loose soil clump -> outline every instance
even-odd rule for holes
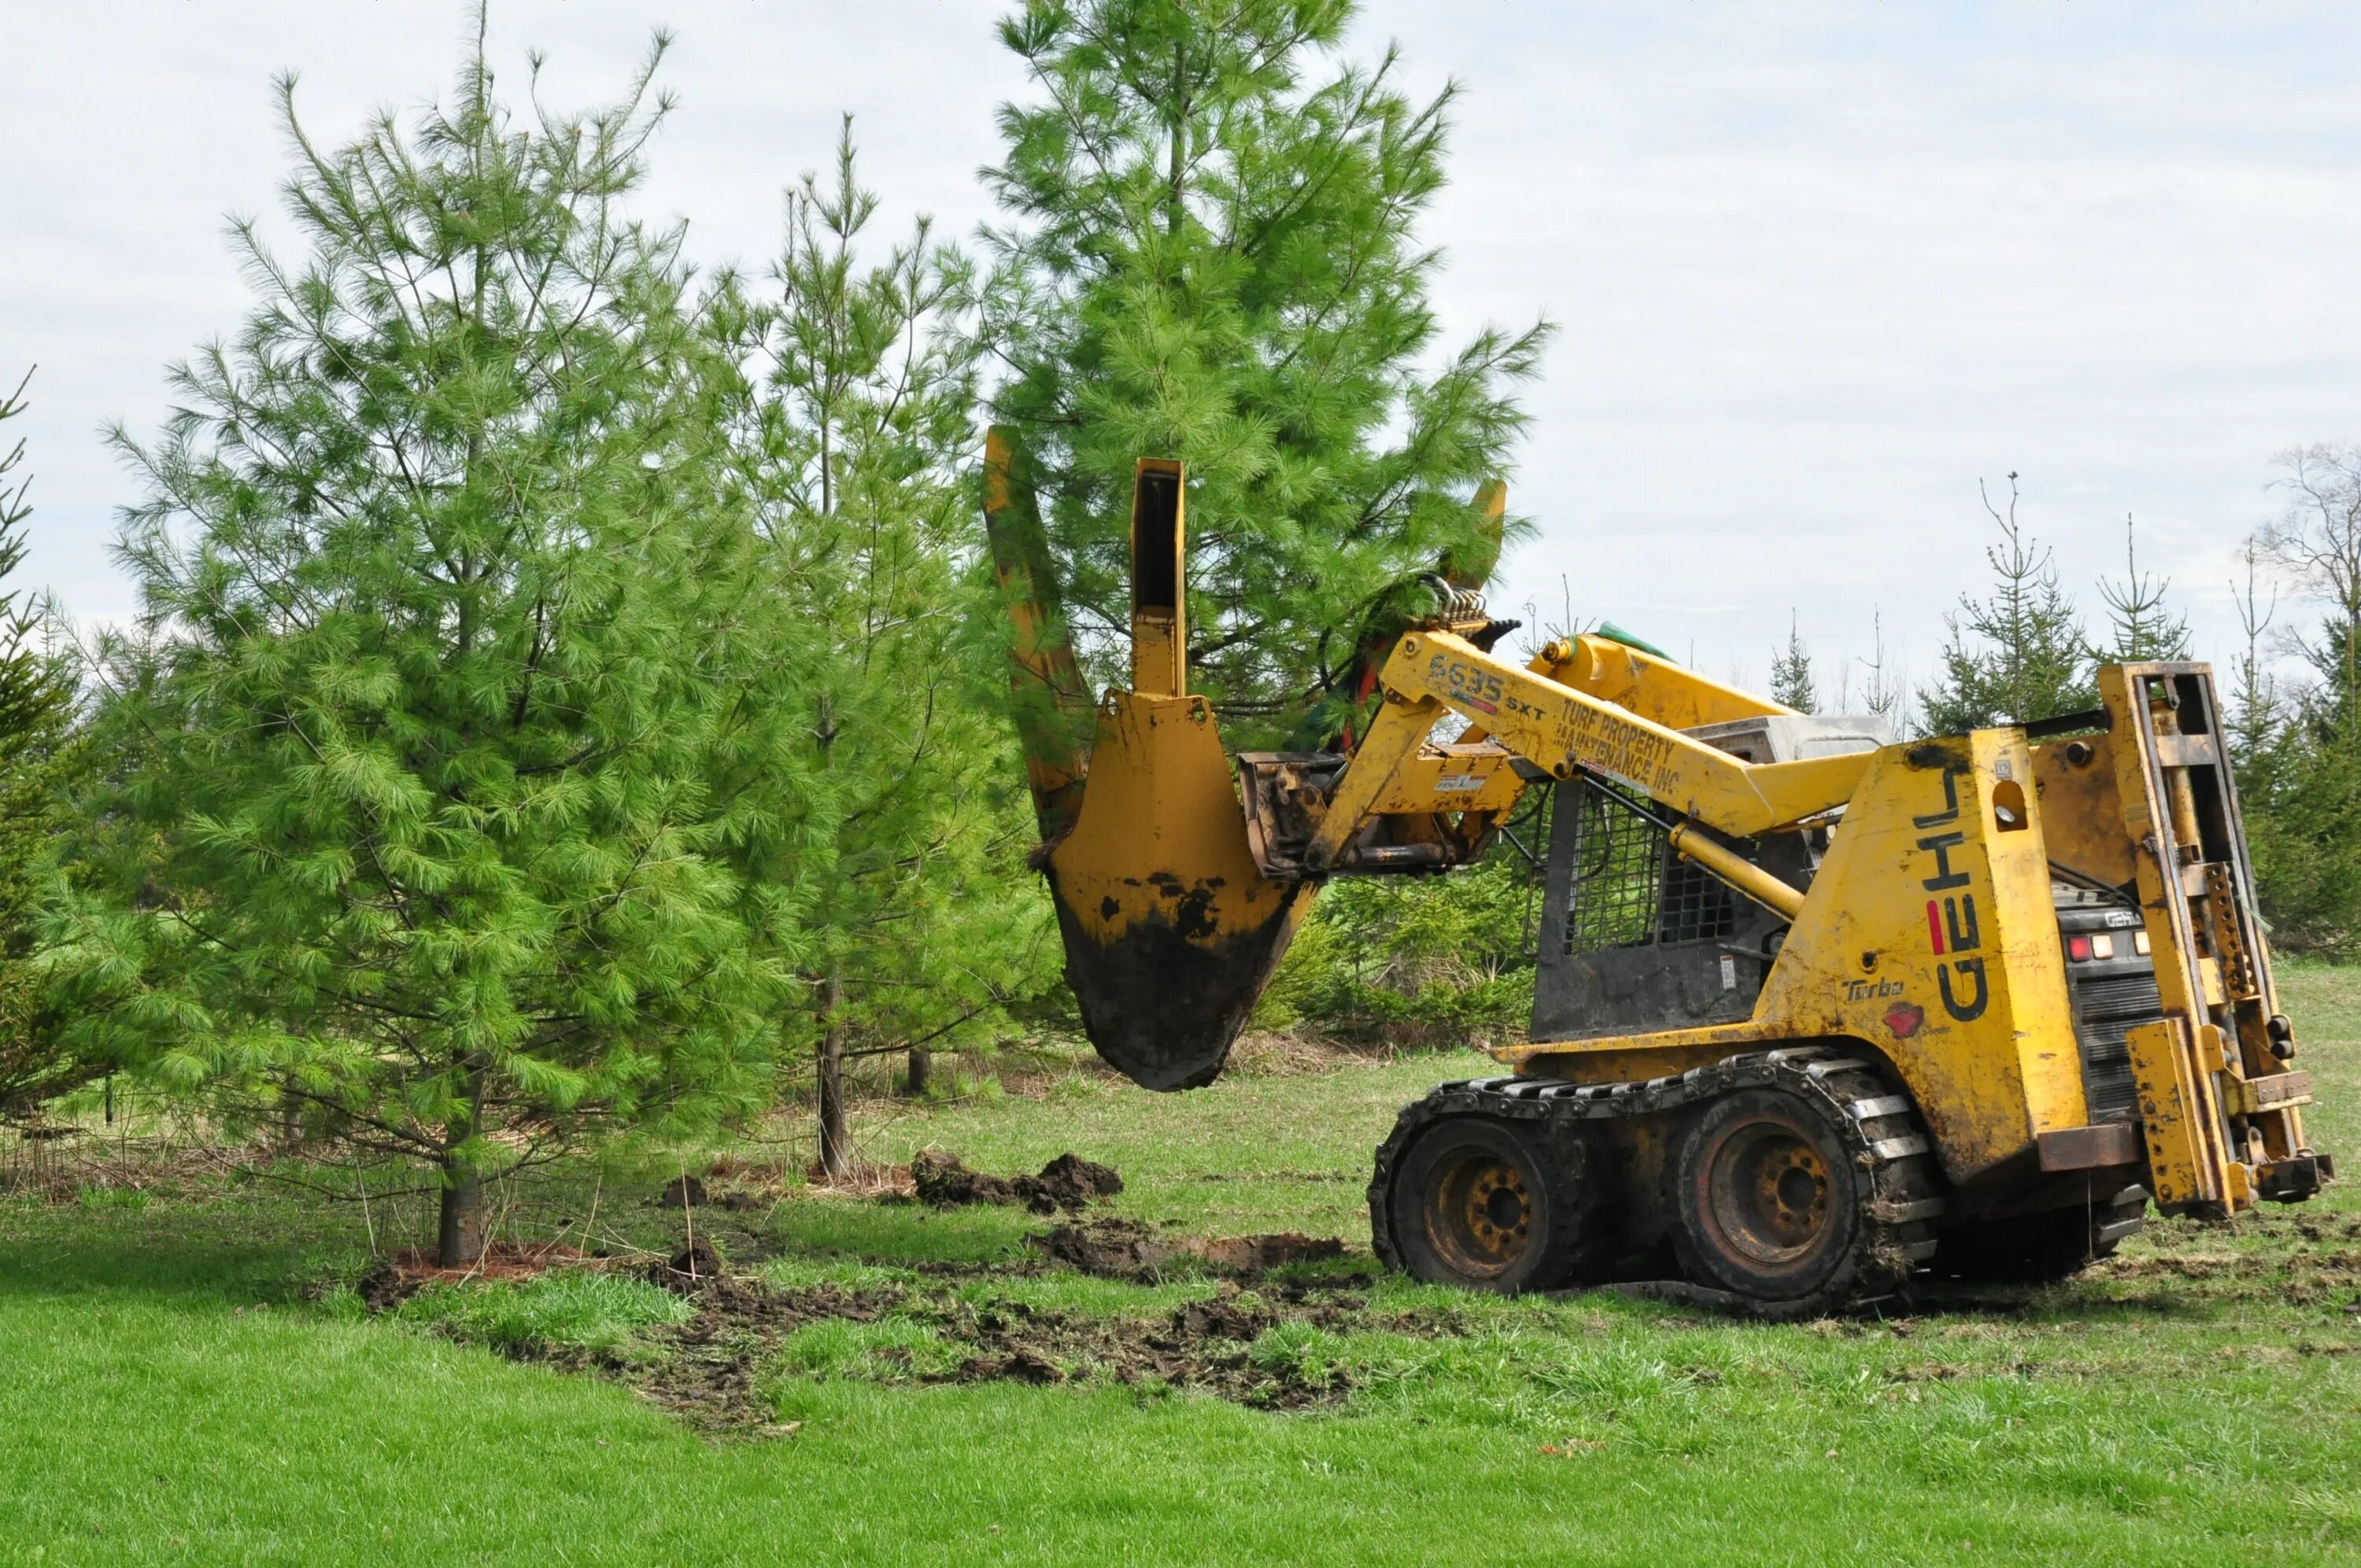
[[[415,1291],[416,1286],[404,1281],[401,1272],[388,1259],[380,1258],[371,1264],[356,1283],[356,1290],[367,1310],[373,1314],[392,1310]]]
[[[948,1381],[1000,1380],[1047,1382],[1099,1379],[1124,1385],[1193,1389],[1257,1408],[1283,1410],[1341,1403],[1353,1387],[1348,1370],[1296,1355],[1261,1353],[1258,1343],[1270,1330],[1293,1322],[1336,1330],[1373,1324],[1357,1299],[1309,1299],[1289,1303],[1241,1298],[1235,1285],[1214,1298],[1184,1302],[1159,1319],[1106,1318],[1038,1309],[1005,1300],[977,1307],[962,1301],[945,1303],[932,1317],[939,1332],[978,1348]]]
[[[1058,1226],[1028,1240],[1050,1260],[1093,1275],[1121,1279],[1143,1278],[1183,1255],[1178,1243],[1162,1238],[1135,1221],[1104,1219],[1089,1224]]]
[[[694,1242],[671,1258],[652,1264],[647,1274],[652,1282],[680,1293],[693,1293],[707,1284],[723,1278],[722,1260],[710,1245],[702,1242]]]
[[[832,1285],[789,1291],[774,1290],[757,1281],[724,1276],[702,1277],[683,1291],[696,1298],[699,1309],[688,1323],[662,1332],[658,1342],[667,1353],[652,1365],[607,1356],[594,1363],[598,1370],[631,1384],[674,1414],[710,1431],[752,1431],[767,1427],[774,1418],[772,1407],[757,1393],[756,1379],[762,1366],[795,1330],[823,1321],[871,1321],[901,1299],[898,1291],[851,1292]]]
[[[956,1155],[928,1149],[915,1157],[909,1169],[918,1201],[939,1208],[972,1204],[1021,1205],[1037,1214],[1078,1213],[1093,1201],[1122,1192],[1125,1183],[1115,1169],[1068,1152],[1051,1160],[1036,1175],[1005,1179],[969,1169]]]
[[[1293,1263],[1341,1257],[1345,1249],[1340,1239],[1286,1233],[1227,1238],[1164,1237],[1132,1221],[1102,1219],[1083,1224],[1058,1226],[1032,1242],[1050,1260],[1092,1274],[1113,1278],[1136,1280],[1148,1277],[1179,1260],[1193,1259],[1223,1272],[1250,1277]]]

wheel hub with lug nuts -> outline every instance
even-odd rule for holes
[[[1462,1161],[1430,1190],[1428,1219],[1431,1234],[1439,1246],[1454,1254],[1471,1273],[1489,1274],[1505,1270],[1521,1256],[1530,1239],[1533,1205],[1523,1174],[1511,1163],[1490,1156],[1476,1156]]]
[[[1829,1223],[1829,1175],[1817,1145],[1793,1129],[1769,1122],[1734,1127],[1717,1152],[1712,1169],[1713,1204],[1721,1231],[1738,1249],[1767,1263],[1786,1262],[1809,1250]]]

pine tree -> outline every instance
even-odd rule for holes
[[[43,604],[20,587],[0,591],[0,1117],[21,1113],[94,1074],[96,1064],[77,1058],[60,1039],[43,959],[40,927],[55,839],[62,825],[58,795],[69,756],[75,693],[70,672],[45,646],[49,618]],[[24,563],[30,477],[16,477],[26,455],[23,442],[0,442],[0,583],[12,576]],[[0,425],[23,412],[29,373],[10,394],[0,395]]]
[[[1985,553],[1994,580],[1989,598],[1962,597],[1959,611],[1945,617],[1949,637],[1942,652],[1943,672],[1935,687],[1925,694],[1926,725],[1933,734],[1957,733],[1997,724],[2024,723],[2096,706],[2085,636],[2073,606],[2059,584],[2051,554],[2026,532],[2017,518],[2018,476],[2012,472],[2006,509],[1996,508],[1980,485],[1984,506],[2002,536]]]
[[[2307,703],[2274,729],[2269,742],[2241,758],[2237,777],[2262,910],[2277,945],[2350,959],[2361,946],[2361,757],[2338,742],[2334,714]]]
[[[1345,674],[1353,614],[1446,555],[1480,582],[1490,564],[1472,492],[1503,466],[1525,419],[1511,392],[1535,371],[1549,330],[1484,331],[1430,369],[1437,333],[1427,294],[1441,261],[1414,231],[1442,181],[1451,89],[1422,105],[1403,96],[1391,50],[1372,66],[1329,63],[1355,7],[1347,0],[1029,0],[1000,29],[1028,67],[1040,96],[1002,109],[1005,157],[986,177],[1013,225],[990,237],[999,256],[982,332],[1005,368],[995,414],[1026,433],[1067,607],[1094,674],[1115,682],[1126,666],[1128,508],[1136,456],[1173,455],[1188,463],[1193,568],[1188,592],[1193,685],[1223,707],[1234,742],[1282,736]]]
[[[1871,654],[1839,664],[1839,686],[1834,700],[1837,712],[1866,712],[1881,719],[1897,735],[1906,731],[1911,721],[1912,691],[1904,671],[1883,641],[1882,609],[1872,609],[1872,646]],[[1852,689],[1853,664],[1860,664],[1861,691],[1857,709]]]
[[[2185,616],[2169,608],[2169,578],[2143,572],[2137,565],[2134,519],[2126,513],[2126,575],[2120,583],[2102,581],[2099,590],[2109,619],[2111,640],[2089,651],[2094,663],[2136,663],[2180,661],[2189,658],[2191,638]]]
[[[926,222],[880,262],[864,266],[858,253],[878,200],[860,185],[848,119],[829,179],[807,175],[789,199],[786,238],[771,296],[751,302],[726,290],[714,321],[736,359],[763,367],[732,411],[741,481],[766,548],[759,609],[803,652],[754,687],[751,706],[781,738],[754,751],[766,768],[779,751],[799,759],[796,789],[750,776],[743,788],[770,801],[770,817],[743,841],[803,898],[805,1003],[789,1030],[796,1060],[808,1048],[818,1058],[822,1166],[834,1175],[850,1168],[840,1067],[846,1055],[905,1049],[922,1080],[929,1045],[951,1045],[1002,1022],[1001,1003],[1050,980],[1041,964],[1054,949],[1023,853],[1032,836],[996,689],[998,649],[976,639],[990,607],[977,601],[980,514],[961,470],[973,460],[974,344],[951,328],[969,280],[958,253],[932,243]]]
[[[714,418],[681,389],[704,387],[676,240],[623,215],[665,101],[650,91],[664,39],[623,101],[589,115],[516,116],[497,98],[479,35],[453,99],[406,130],[389,115],[340,151],[314,145],[280,87],[296,163],[286,194],[309,257],[283,263],[244,222],[236,244],[260,298],[239,334],[174,370],[175,416],[153,444],[117,437],[150,497],[127,517],[121,555],[143,592],[142,637],[111,644],[115,731],[146,738],[117,809],[132,817],[108,905],[84,909],[79,944],[114,1004],[87,1021],[95,1043],[224,1114],[258,1113],[293,1096],[355,1146],[431,1162],[441,1179],[440,1259],[465,1264],[483,1248],[485,1180],[584,1140],[639,1127],[691,1128],[759,1102],[782,989],[779,929],[746,918],[768,904],[718,856],[711,779],[743,667],[793,652],[733,642],[748,540],[699,505]]]
[[[1771,667],[1771,696],[1773,701],[1798,713],[1810,714],[1817,711],[1817,693],[1813,667],[1809,652],[1800,637],[1795,613],[1791,609],[1791,634],[1784,650],[1774,652]]]
[[[2231,740],[2235,761],[2242,769],[2262,763],[2277,747],[2282,716],[2277,678],[2264,654],[2265,639],[2276,617],[2279,598],[2274,591],[2268,604],[2262,600],[2261,569],[2264,554],[2259,538],[2251,535],[2240,547],[2239,559],[2245,569],[2245,582],[2229,585],[2241,623],[2242,643],[2231,696]],[[2241,773],[2241,790],[2248,788]]]

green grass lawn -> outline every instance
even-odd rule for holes
[[[785,1289],[832,1284],[882,1303],[869,1321],[819,1321],[763,1343],[749,1392],[771,1435],[712,1435],[633,1390],[686,1354],[666,1337],[688,1308],[637,1281],[590,1274],[429,1294],[381,1317],[318,1285],[358,1274],[369,1234],[418,1230],[419,1208],[326,1206],[269,1188],[192,1182],[145,1201],[93,1191],[80,1204],[0,1199],[0,1563],[1490,1563],[2221,1562],[2228,1552],[2306,1563],[2361,1555],[2361,1206],[2350,1187],[2222,1229],[2162,1224],[2084,1280],[1895,1321],[1747,1325],[1608,1295],[1505,1302],[1352,1276],[1367,1258],[1302,1271],[1351,1310],[1315,1323],[1268,1283],[1235,1300],[1285,1317],[1236,1355],[1328,1393],[1283,1414],[1155,1381],[1126,1386],[1077,1362],[1068,1383],[932,1382],[960,1353],[947,1322],[1037,1314],[1081,1330],[1159,1318],[1222,1288],[1199,1271],[1137,1285],[1031,1267],[1024,1237],[1044,1223],[1012,1209],[939,1212],[789,1187],[774,1206],[696,1212],[707,1236]],[[1128,1182],[1111,1212],[1177,1235],[1300,1230],[1366,1248],[1366,1162],[1400,1103],[1482,1058],[1432,1057],[1309,1073],[1236,1077],[1191,1095],[1156,1097],[1079,1069],[1029,1094],[865,1108],[864,1146],[886,1161],[934,1144],[988,1171],[1028,1169],[1066,1148],[1117,1166]],[[2324,1102],[2312,1112],[2315,1143],[2361,1161],[2361,971],[2293,968],[2285,987]],[[676,1245],[681,1214],[646,1204],[662,1174],[555,1175],[511,1223],[600,1235]],[[610,1376],[502,1354],[502,1345],[621,1368]]]

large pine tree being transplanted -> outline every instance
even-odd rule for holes
[[[479,1253],[486,1178],[604,1130],[707,1121],[762,1093],[784,978],[761,901],[711,849],[718,808],[708,784],[749,652],[730,641],[750,539],[697,504],[715,420],[683,390],[704,386],[674,234],[645,231],[622,214],[662,104],[643,74],[624,101],[592,115],[514,116],[496,97],[479,38],[453,99],[406,130],[389,116],[341,151],[314,146],[281,88],[297,159],[286,196],[309,255],[283,263],[243,224],[237,240],[259,299],[240,334],[175,371],[176,416],[154,444],[121,443],[151,495],[128,519],[122,555],[144,593],[144,640],[115,646],[115,733],[137,737],[114,908],[89,912],[81,945],[112,1004],[91,1027],[157,1080],[231,1108],[291,1097],[357,1145],[432,1162],[443,1179],[442,1261]]]
[[[1372,67],[1332,62],[1352,12],[1351,0],[1031,0],[1002,25],[1004,41],[1029,65],[1038,95],[1002,110],[1005,156],[987,177],[1009,216],[983,332],[1005,375],[995,408],[1028,442],[1067,604],[1097,675],[1116,680],[1127,650],[1127,519],[1135,456],[1172,455],[1188,463],[1192,681],[1233,715],[1276,735],[1323,697],[1355,652],[1344,624],[1358,606],[1446,554],[1481,551],[1473,489],[1502,468],[1523,418],[1510,392],[1535,372],[1547,329],[1482,333],[1440,360],[1428,292],[1441,261],[1414,231],[1442,181],[1449,91],[1422,105],[1403,96],[1390,51]]]

